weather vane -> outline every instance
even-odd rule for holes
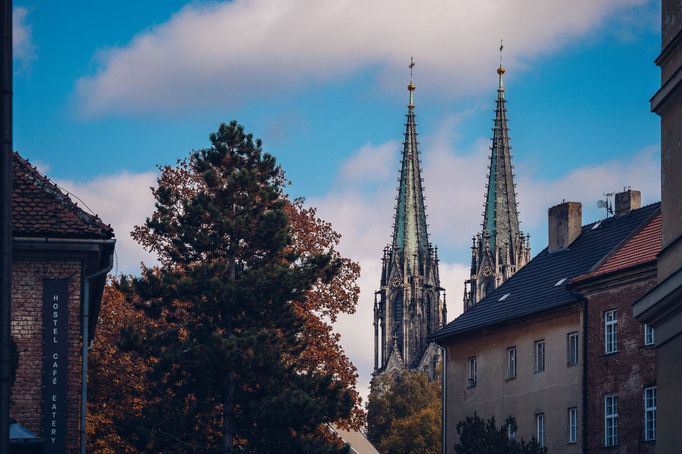
[[[413,78],[413,69],[415,65],[415,63],[413,57],[411,57],[410,66],[409,64],[410,72],[410,80],[414,79]]]

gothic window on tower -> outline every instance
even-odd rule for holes
[[[432,331],[432,295],[428,293],[426,301],[426,327],[427,335],[430,335]]]
[[[394,296],[393,303],[393,334],[398,345],[399,350],[402,350],[403,340],[403,298],[402,291],[400,291]]]

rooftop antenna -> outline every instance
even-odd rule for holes
[[[610,192],[608,193],[603,193],[604,199],[599,199],[596,204],[598,208],[605,208],[606,210],[606,217],[613,215],[613,211],[612,204],[610,199],[614,196],[615,192]]]

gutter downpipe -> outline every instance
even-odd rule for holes
[[[442,454],[446,454],[447,451],[446,446],[446,434],[447,402],[447,380],[446,365],[447,358],[446,349],[434,341],[434,345],[440,350],[442,357],[441,384],[441,400],[442,412],[441,419],[442,417],[441,432],[441,450]]]
[[[80,454],[86,454],[86,427],[87,405],[88,360],[89,338],[89,326],[90,280],[108,273],[113,267],[113,252],[109,257],[109,263],[105,268],[101,269],[90,275],[85,276],[83,284],[84,295],[83,297],[82,320],[82,356],[81,391],[80,430]]]

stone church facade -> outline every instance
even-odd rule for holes
[[[392,241],[383,251],[380,289],[375,293],[374,312],[374,375],[385,374],[391,375],[407,369],[427,371],[433,379],[440,359],[439,349],[428,338],[446,324],[445,290],[440,286],[437,249],[429,241],[426,218],[414,108],[413,95],[416,86],[411,82],[408,86],[409,101]]]

